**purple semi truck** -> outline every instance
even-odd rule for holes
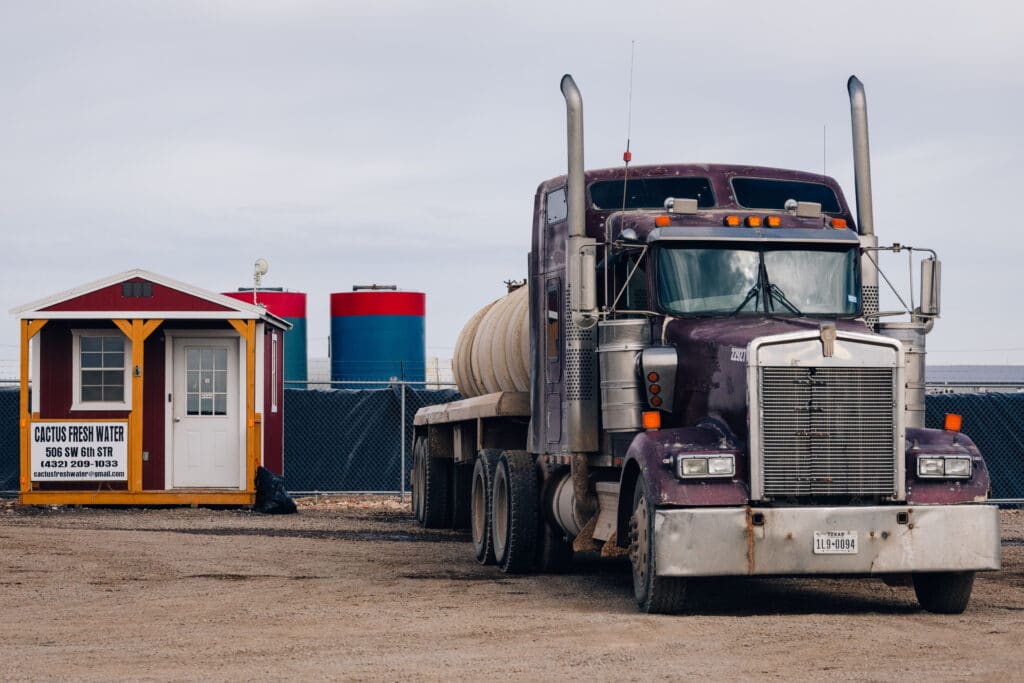
[[[924,428],[924,339],[939,314],[940,265],[933,252],[899,245],[880,247],[873,233],[866,106],[861,81],[849,78],[857,198],[856,220],[835,180],[819,174],[753,166],[677,164],[584,171],[581,95],[570,75],[560,84],[568,109],[568,174],[541,183],[536,194],[528,282],[476,314],[459,337],[453,367],[463,400],[418,410],[413,439],[412,500],[416,518],[429,527],[471,528],[475,558],[509,573],[563,571],[577,550],[630,555],[636,604],[645,612],[673,613],[683,610],[687,578],[714,576],[876,576],[890,583],[911,583],[923,609],[960,614],[969,603],[975,572],[1000,568],[999,510],[988,504],[989,476],[982,455],[951,418],[945,430]],[[919,304],[906,307],[909,320],[894,322],[878,305],[880,251],[923,251]]]

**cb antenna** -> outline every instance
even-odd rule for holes
[[[631,54],[627,93],[627,117],[626,148],[623,154],[624,168],[622,203],[622,212],[626,210],[628,191],[629,164],[632,158],[630,149],[633,78],[635,62],[636,40],[631,40]],[[608,245],[611,240],[611,228],[608,221],[605,221],[605,248],[604,260],[608,265]],[[609,302],[609,289],[608,274],[609,268],[606,264],[604,271],[604,279],[605,301]],[[613,286],[618,286],[616,281]]]
[[[635,52],[636,42],[634,39],[631,43],[631,57],[628,83],[627,106],[627,123],[626,148],[623,154],[624,166],[625,170],[624,174],[622,208],[624,212],[626,208],[628,174],[629,164],[632,157],[630,149],[631,137],[631,119],[634,69],[635,65]]]

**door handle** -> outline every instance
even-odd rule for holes
[[[177,423],[181,421],[181,418],[179,417],[175,417],[174,420],[175,423]]]

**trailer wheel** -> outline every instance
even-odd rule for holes
[[[921,607],[930,612],[944,614],[960,614],[964,612],[969,602],[972,591],[975,572],[939,572],[913,574],[913,581],[915,592]]]
[[[638,607],[641,611],[649,613],[674,614],[682,611],[685,595],[686,581],[678,577],[657,576],[656,557],[654,551],[654,507],[647,495],[645,483],[642,478],[637,481],[634,492],[633,511],[630,521],[630,539],[629,554],[631,562],[634,592]]]
[[[424,528],[445,528],[450,526],[451,520],[451,509],[449,491],[452,463],[451,459],[434,458],[430,457],[429,449],[425,441],[421,450],[423,458],[423,484],[421,497],[423,512],[422,521]]]
[[[536,546],[538,526],[538,505],[539,493],[534,459],[530,453],[523,451],[503,451],[497,461],[493,481],[492,504],[492,535],[496,562],[502,571],[508,573],[526,573],[533,569],[536,557]]]
[[[425,458],[425,439],[422,437],[417,437],[414,442],[413,451],[413,465],[410,475],[410,486],[412,493],[410,500],[412,511],[417,521],[423,523],[423,501]]]
[[[492,489],[496,463],[501,451],[494,449],[484,449],[479,452],[474,464],[472,475],[470,501],[470,525],[475,558],[478,562],[485,565],[495,563],[492,535]]]

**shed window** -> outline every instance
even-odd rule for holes
[[[129,372],[131,344],[119,331],[74,331],[73,336],[74,344],[73,409],[94,410],[123,410],[129,408],[130,392]]]

